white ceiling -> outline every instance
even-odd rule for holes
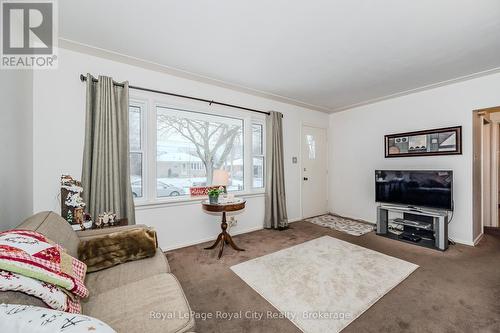
[[[327,111],[338,111],[349,107],[407,91],[484,71],[500,68],[500,0],[294,0],[221,0],[211,1],[179,0],[158,1],[90,0],[59,0],[60,17],[59,24],[60,37],[233,84],[302,102]]]

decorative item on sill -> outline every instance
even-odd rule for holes
[[[97,228],[104,228],[110,226],[114,226],[117,221],[116,217],[116,213],[108,212],[104,212],[101,214],[99,214],[96,220],[95,224]]]
[[[105,212],[101,215],[103,215],[103,227],[107,227],[109,222],[109,216],[107,212]]]
[[[109,217],[109,223],[111,226],[115,225],[116,221],[116,213],[108,213]]]
[[[210,189],[217,189],[221,186],[194,186],[189,188],[190,194],[190,196],[194,197],[203,196],[207,196]],[[225,186],[223,186],[224,190],[225,193],[226,191]]]
[[[83,207],[79,207],[74,209],[74,223],[80,225],[81,230],[85,230],[86,228],[84,224],[84,211]]]
[[[83,230],[92,226],[92,222],[84,218],[84,210],[86,205],[81,196],[83,189],[80,182],[67,175],[61,175],[61,214],[70,224],[74,230]]]
[[[96,228],[101,228],[101,227],[103,223],[103,215],[101,214],[99,214],[95,220],[95,224]]]

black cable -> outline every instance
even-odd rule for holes
[[[448,221],[448,224],[450,224],[453,219],[454,215],[454,201],[452,201],[452,205],[451,216]],[[447,214],[448,216],[448,213]]]
[[[448,221],[448,224],[450,224],[453,219],[454,215],[454,201],[452,201],[452,205],[451,216]],[[448,237],[448,240],[449,244],[454,245],[456,245],[455,241],[452,239]]]
[[[448,221],[448,224],[450,224],[453,219],[454,215],[454,211],[452,209],[451,214],[451,216]]]

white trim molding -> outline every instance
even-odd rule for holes
[[[473,242],[472,246],[476,246],[482,239],[484,235],[484,232],[480,232],[482,233],[476,237]]]
[[[160,246],[161,250],[164,252],[179,249],[190,246],[197,245],[207,242],[212,241],[214,241],[217,236],[213,236],[215,237],[208,237],[197,240],[196,241],[188,242],[172,246],[161,246],[161,243]],[[233,236],[248,233],[264,229],[263,228],[263,226],[259,226],[261,227],[256,227],[250,228],[236,232],[232,232],[231,235]]]
[[[131,65],[138,67],[208,84],[248,94],[317,111],[328,113],[333,113],[345,111],[357,107],[376,103],[382,101],[444,86],[493,74],[500,72],[500,67],[495,68],[450,79],[383,96],[332,109],[326,106],[317,105],[302,101],[293,98],[271,93],[216,79],[187,71],[153,62],[97,47],[63,38],[58,38],[58,47],[65,49]]]
[[[400,92],[371,99],[357,103],[342,107],[331,110],[330,113],[335,113],[349,110],[355,108],[391,99],[420,92],[461,82],[493,74],[500,73],[500,67],[496,67],[491,69],[475,73],[473,73],[455,78],[435,83],[430,84]]]
[[[237,91],[243,93],[305,108],[327,113],[333,112],[329,108],[304,102],[291,98],[255,89],[216,79],[186,71],[138,58],[112,51],[81,43],[69,39],[59,38],[59,47],[65,49],[123,63],[142,68],[199,82]]]

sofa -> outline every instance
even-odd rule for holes
[[[153,257],[129,262],[111,267],[103,270],[87,274],[85,284],[89,291],[89,297],[81,301],[83,314],[102,320],[118,332],[159,332],[163,333],[172,332],[191,332],[194,328],[194,318],[187,300],[181,286],[175,276],[171,273],[167,258],[160,248],[157,248],[156,253]],[[19,225],[17,229],[31,230],[41,233],[67,250],[70,255],[77,257],[78,246],[80,241],[104,235],[109,233],[132,228],[148,228],[142,225],[125,226],[75,232],[69,224],[60,216],[53,212],[42,212],[32,216]],[[47,307],[44,303],[37,298],[18,292],[0,292],[0,303],[33,305]]]

